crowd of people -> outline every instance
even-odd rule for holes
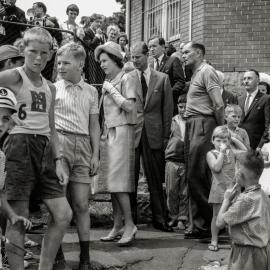
[[[161,36],[153,36],[147,42],[137,41],[129,50],[127,35],[120,32],[118,25],[109,25],[106,36],[101,29],[102,17],[96,14],[90,17],[82,17],[81,27],[75,22],[80,10],[77,5],[71,4],[66,8],[67,21],[59,25],[57,19],[49,16],[44,2],[35,2],[33,8],[32,27],[2,23],[0,55],[0,180],[2,209],[5,214],[0,216],[2,231],[11,244],[6,246],[10,270],[24,270],[24,254],[25,230],[30,228],[29,213],[29,203],[33,200],[41,201],[47,206],[50,216],[42,244],[39,269],[65,269],[65,261],[61,245],[62,239],[74,214],[80,245],[80,259],[78,270],[90,269],[89,242],[90,219],[88,209],[90,185],[93,193],[110,193],[113,211],[113,227],[107,236],[100,237],[103,242],[117,241],[116,245],[126,247],[134,242],[137,231],[137,188],[140,175],[145,174],[149,188],[153,228],[170,233],[175,229],[184,230],[185,238],[211,238],[208,249],[214,252],[219,249],[218,238],[220,231],[228,224],[232,242],[232,248],[229,269],[270,269],[269,258],[270,219],[269,124],[270,107],[269,84],[260,81],[260,73],[251,67],[243,75],[244,95],[237,97],[225,88],[225,76],[207,61],[205,45],[192,41],[181,43],[178,51]],[[11,0],[0,9],[2,16],[14,22],[26,22],[24,12],[16,7],[16,0]],[[163,190],[164,181],[166,188],[166,197]],[[17,28],[15,32],[8,27]],[[66,31],[57,31],[56,27]]]

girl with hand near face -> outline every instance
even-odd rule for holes
[[[212,142],[215,148],[215,149],[208,152],[206,157],[208,165],[212,173],[212,183],[208,202],[213,205],[213,216],[211,224],[211,232],[212,236],[211,243],[207,248],[211,251],[218,251],[218,236],[219,230],[216,225],[216,221],[218,213],[220,209],[226,189],[232,186],[234,182],[235,172],[235,162],[236,158],[233,152],[229,147],[229,143],[231,138],[230,132],[226,126],[219,126],[214,129],[212,137]]]

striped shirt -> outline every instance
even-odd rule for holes
[[[79,83],[75,84],[64,80],[60,80],[55,83],[56,90],[55,111],[55,123],[56,129],[74,133],[79,134],[89,135],[89,118],[91,114],[99,114],[98,105],[98,93],[96,89],[83,81],[83,78]]]

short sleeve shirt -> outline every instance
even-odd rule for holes
[[[214,108],[210,97],[208,92],[215,91],[221,95],[221,88],[218,76],[214,68],[206,63],[204,61],[197,69],[193,75],[191,79],[189,90],[187,96],[186,112],[186,116],[189,117],[199,115],[214,115]]]
[[[61,80],[55,83],[56,89],[55,114],[55,125],[57,129],[79,134],[89,135],[89,119],[90,115],[97,114],[99,113],[98,104],[98,93],[96,89],[83,81],[82,79],[78,84],[73,84],[65,80]]]
[[[270,202],[268,197],[261,188],[259,184],[250,187],[244,192],[239,195],[229,208],[223,215],[225,221],[229,226],[231,230],[231,237],[234,244],[255,246],[258,247],[262,247],[266,246],[269,240],[270,232]]]

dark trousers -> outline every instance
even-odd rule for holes
[[[203,221],[204,224],[199,224],[204,228],[209,229],[210,227],[212,216],[212,209],[208,202],[208,199],[211,186],[211,173],[209,168],[207,164],[206,157],[207,152],[213,148],[211,141],[212,133],[216,125],[216,121],[214,117],[200,116],[188,118],[186,123],[185,146],[186,147],[185,151],[187,178],[191,198],[195,204],[196,213],[193,213],[193,218],[195,226],[199,223],[195,221],[197,220]]]
[[[150,195],[150,201],[151,205],[153,222],[157,222],[161,223],[165,222],[165,215],[166,215],[164,199],[163,190],[163,185],[165,174],[165,168],[164,151],[161,149],[152,149],[150,148],[145,130],[143,128],[141,139],[139,146],[135,149],[135,193],[131,193],[131,203],[134,221],[136,222],[137,218],[137,190],[139,177],[140,167],[140,156],[142,156],[143,165],[145,174],[147,179],[148,187]]]

